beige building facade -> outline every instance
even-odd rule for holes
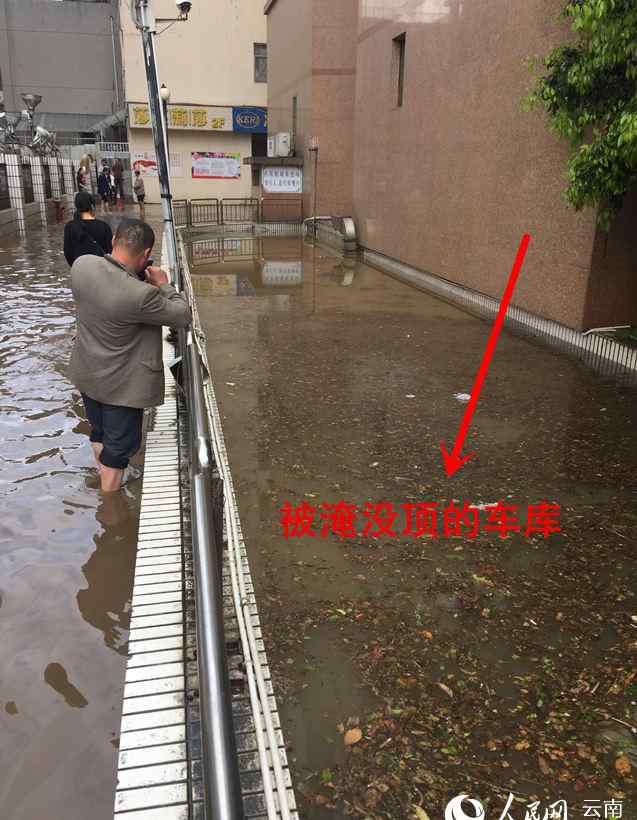
[[[266,20],[262,5],[251,0],[216,0],[212,2],[194,2],[188,22],[178,22],[166,29],[166,24],[159,24],[156,46],[160,82],[170,90],[168,110],[168,134],[171,159],[171,187],[174,198],[241,198],[253,195],[252,172],[242,161],[259,150],[265,153],[265,134],[267,126]],[[127,105],[131,164],[140,168],[144,176],[147,201],[159,203],[159,187],[153,164],[155,160],[141,38],[131,19],[128,0],[122,0],[121,14],[125,96]],[[178,9],[172,0],[153,0],[155,17],[174,17]]]
[[[609,236],[598,231],[593,210],[575,214],[562,200],[568,146],[549,131],[543,114],[522,112],[521,101],[532,83],[526,60],[564,41],[569,32],[559,18],[561,0],[524,0],[471,2],[454,0],[272,0],[265,5],[268,22],[271,120],[278,130],[290,117],[291,97],[298,96],[303,141],[307,133],[320,136],[318,190],[321,213],[354,215],[363,246],[411,266],[496,297],[501,297],[522,233],[531,233],[532,242],[513,302],[521,307],[576,328],[632,323],[637,306],[637,255],[630,227],[637,215],[637,198],[631,197]],[[306,198],[312,197],[312,176],[306,173]]]
[[[310,216],[313,206],[313,164],[308,153],[311,137],[318,138],[320,169],[317,192],[317,210],[321,214],[346,216],[351,214],[353,205],[354,111],[356,61],[356,32],[358,0],[270,0],[265,7],[268,23],[268,53],[275,56],[268,66],[268,104],[270,133],[295,130],[293,112],[296,107],[296,155],[305,158],[304,212]]]

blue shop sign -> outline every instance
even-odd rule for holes
[[[267,109],[258,107],[233,107],[233,131],[247,133],[258,133],[267,134]]]

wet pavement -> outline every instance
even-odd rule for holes
[[[74,313],[68,267],[62,254],[62,225],[29,231],[28,239],[0,239],[0,290],[3,298],[0,331],[0,641],[2,659],[0,681],[0,814],[6,820],[78,820],[111,818],[126,647],[139,499],[139,481],[112,498],[100,498],[80,397],[63,375],[74,333]]]
[[[525,801],[569,799],[574,818],[584,816],[584,799],[623,800],[634,806],[637,750],[629,727],[637,725],[637,610],[634,547],[637,506],[636,394],[547,349],[506,333],[500,340],[465,449],[478,455],[451,480],[443,472],[438,442],[452,444],[486,343],[490,325],[361,264],[349,269],[334,255],[297,239],[198,239],[191,252],[191,263],[258,600],[302,812],[308,820],[346,816],[406,818],[420,805],[434,817],[443,816],[445,802],[462,791],[479,798],[498,817],[511,791],[520,805],[511,810],[523,816]],[[481,505],[483,521],[496,501],[517,505],[524,521],[528,504],[560,503],[562,532],[545,538],[540,534],[482,532],[476,537],[424,537],[367,535],[283,538],[280,509],[285,505],[357,504],[437,502],[440,510],[455,502]]]

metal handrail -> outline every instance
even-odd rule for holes
[[[232,703],[225,644],[222,583],[222,544],[215,534],[213,507],[213,462],[210,431],[204,392],[201,361],[193,327],[179,335],[189,416],[190,442],[190,489],[193,557],[195,573],[196,614],[203,772],[206,815],[211,820],[243,820],[244,814],[232,713]],[[187,289],[187,296],[192,305],[192,293]]]

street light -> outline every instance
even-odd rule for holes
[[[132,0],[131,9],[134,23],[141,32],[149,97],[149,105],[157,163],[160,192],[171,279],[179,291],[182,289],[177,261],[177,244],[173,217],[172,198],[170,188],[167,137],[167,127],[163,97],[160,92],[154,41],[157,21],[152,11],[152,0]],[[183,14],[182,8],[178,5],[180,14]],[[177,20],[185,20],[184,15]]]
[[[208,820],[240,820],[244,817],[241,788],[233,729],[230,692],[228,683],[221,623],[214,611],[208,612],[205,607],[198,614],[204,621],[205,627],[199,641],[201,723],[205,813]],[[177,248],[170,187],[166,120],[165,113],[168,89],[162,93],[159,84],[154,41],[159,20],[154,17],[151,0],[131,0],[132,18],[141,33],[149,97],[149,105],[157,162],[166,240],[172,279],[179,290],[183,290],[177,259]],[[180,330],[180,348],[185,369],[184,383],[189,395],[191,417],[201,418],[203,394],[195,381],[199,369],[192,365],[198,355],[194,330]],[[199,464],[197,478],[202,478],[211,470],[208,458],[209,442],[199,433],[199,438],[191,443],[191,454],[197,453]],[[167,21],[170,25],[186,19],[193,3],[189,0],[176,0],[180,17]],[[205,543],[197,553],[209,570],[211,557]],[[205,521],[198,515],[193,523],[193,538],[205,528]],[[205,595],[207,573],[202,573],[197,590],[198,597]],[[206,493],[203,481],[191,485],[191,493]],[[208,495],[200,508],[203,516],[207,515]]]
[[[33,141],[34,135],[34,114],[36,107],[42,102],[42,96],[38,94],[25,93],[21,95],[22,99],[26,106],[26,110],[23,112],[26,116],[30,124],[31,138]]]

